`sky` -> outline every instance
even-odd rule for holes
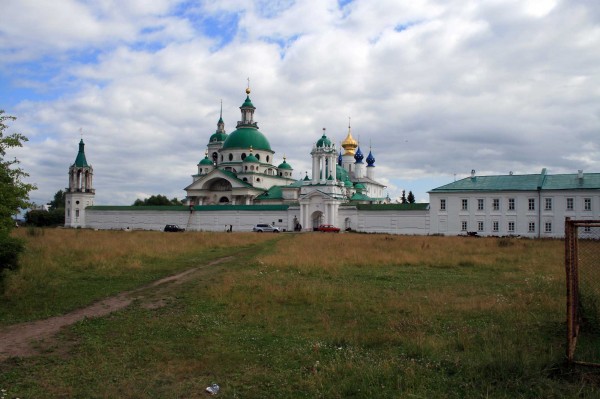
[[[216,129],[222,100],[226,132],[234,131],[249,80],[258,128],[269,139],[277,165],[286,157],[298,179],[311,172],[310,148],[321,136],[323,127],[337,146],[346,137],[349,124],[365,155],[371,150],[376,159],[375,175],[393,200],[412,190],[418,202],[428,202],[428,190],[470,175],[472,169],[477,175],[538,173],[545,167],[552,174],[600,171],[600,4],[595,0],[251,0],[55,0],[3,0],[0,15],[0,109],[17,118],[6,133],[19,132],[30,138],[23,148],[12,150],[6,156],[17,157],[37,189],[30,198],[39,205],[51,201],[55,192],[68,186],[68,167],[75,161],[79,141],[83,136],[88,163],[93,166],[97,205],[127,205],[156,193],[183,199],[211,135]]]

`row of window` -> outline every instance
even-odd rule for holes
[[[510,220],[507,224],[507,233],[515,233],[515,222]],[[552,222],[549,221],[544,223],[544,233],[552,233]],[[536,233],[536,222],[528,222],[528,233]],[[492,221],[492,232],[500,232],[500,225],[499,221]],[[481,232],[485,231],[484,227],[484,221],[477,221],[477,231]],[[461,231],[465,232],[468,231],[468,221],[461,221]]]
[[[228,158],[229,161],[233,161],[235,156],[231,153],[229,153]],[[215,163],[218,156],[218,155],[215,151],[212,155],[213,161],[215,161]],[[240,155],[240,159],[243,160],[247,157],[247,153],[243,153]],[[261,155],[258,153],[254,154],[253,154],[260,162]],[[270,160],[270,156],[268,154],[266,157],[267,164]],[[221,156],[221,162],[225,161],[224,160],[224,158],[222,154]]]
[[[592,211],[592,198],[583,198],[583,211]],[[544,198],[544,210],[549,211],[553,210],[553,198]],[[512,211],[516,209],[516,198],[508,198],[507,203],[507,210]],[[574,211],[574,198],[566,198],[566,211]],[[528,198],[528,211],[535,211],[536,207],[536,198]],[[492,201],[492,210],[496,211],[500,211],[500,199],[495,197]],[[477,211],[485,211],[485,199],[477,199]],[[461,199],[461,210],[468,211],[469,207],[469,199]],[[440,199],[440,211],[446,211],[446,199]]]

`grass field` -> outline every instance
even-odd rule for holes
[[[79,230],[46,230],[37,235],[27,235],[24,230],[19,232],[28,242],[21,269],[6,276],[0,304],[0,326],[56,315],[191,267],[200,267],[195,278],[160,294],[164,306],[148,307],[141,300],[109,316],[81,321],[61,331],[55,344],[38,356],[8,359],[0,364],[0,389],[6,389],[5,398],[205,398],[204,389],[212,383],[220,384],[222,398],[600,398],[600,377],[595,370],[569,369],[564,365],[565,339],[565,293],[563,241],[341,234],[298,234],[102,232]],[[213,267],[202,267],[212,260],[231,255],[230,259]]]

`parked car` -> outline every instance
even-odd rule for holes
[[[256,232],[272,232],[276,233],[280,232],[280,228],[273,225],[265,224],[257,224],[257,225],[253,227],[253,231]]]
[[[323,232],[334,232],[339,233],[340,231],[341,230],[337,227],[332,225],[327,224],[323,224],[318,227],[317,230]]]
[[[164,227],[164,231],[167,232],[181,232],[185,231],[185,229],[178,226],[179,225],[168,224]]]

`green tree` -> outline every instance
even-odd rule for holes
[[[66,192],[61,189],[55,193],[54,198],[53,200],[48,203],[50,211],[52,211],[58,209],[63,209],[64,211],[66,204]]]
[[[26,209],[29,205],[29,192],[35,189],[34,185],[25,183],[21,180],[29,175],[18,167],[19,161],[15,158],[12,160],[5,159],[7,149],[21,146],[28,139],[23,135],[18,133],[4,134],[8,127],[7,123],[16,119],[14,116],[5,115],[4,110],[0,110],[0,273],[3,269],[16,267],[18,254],[22,251],[23,246],[22,242],[10,236],[10,232],[15,224],[13,217],[18,214],[21,209]]]
[[[411,192],[413,191],[409,191],[407,198],[408,203],[412,204],[415,203],[415,198],[413,193]]]
[[[407,202],[406,196],[405,194],[405,190],[402,190],[401,202],[402,204],[406,204]]]
[[[181,201],[176,198],[169,200],[166,196],[158,194],[160,195],[153,195],[148,198],[144,199],[145,200],[138,199],[132,204],[135,206],[161,206],[178,205],[182,205]]]

